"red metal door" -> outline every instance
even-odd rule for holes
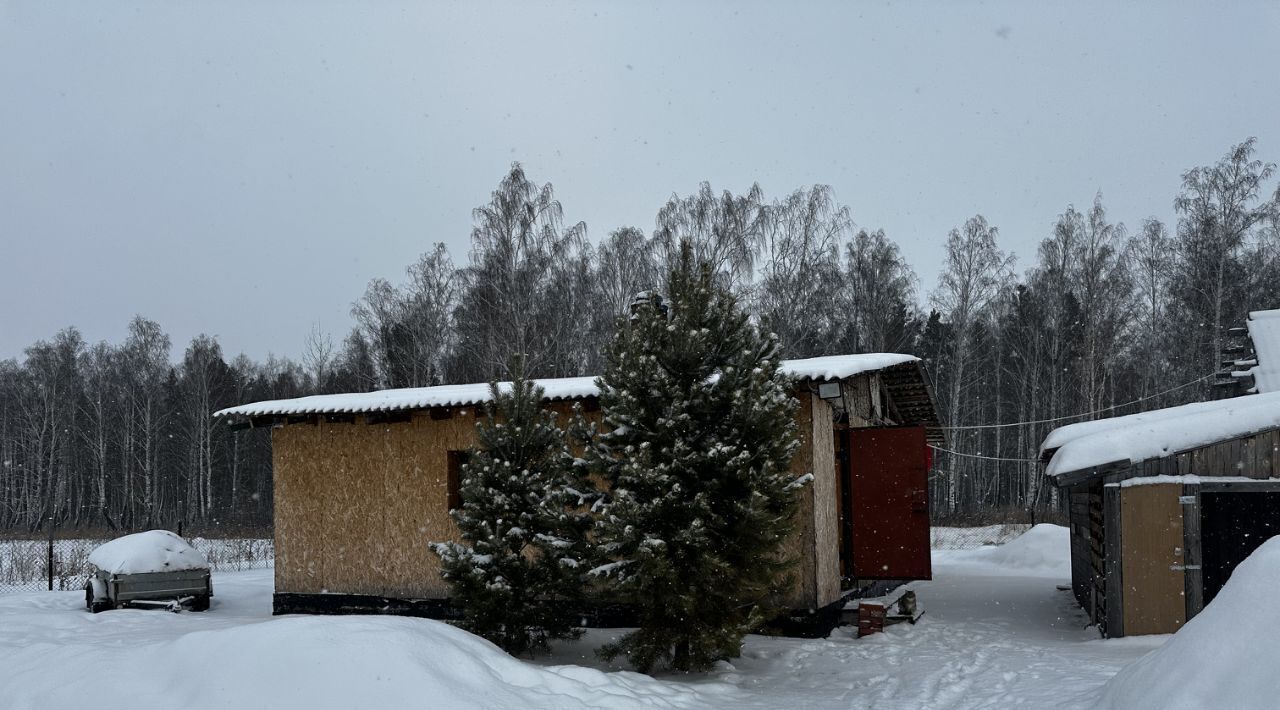
[[[927,444],[923,427],[849,429],[849,488],[851,493],[853,572],[854,578],[904,580],[931,579]]]

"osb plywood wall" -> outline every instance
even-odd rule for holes
[[[368,425],[359,416],[354,423],[293,424],[272,430],[275,487],[276,589],[278,593],[345,593],[407,598],[442,598],[448,589],[439,576],[439,563],[427,543],[456,539],[457,531],[447,512],[447,458],[450,450],[465,450],[474,444],[476,421],[483,411],[455,408],[450,419],[434,419],[426,412],[414,413],[410,422]],[[796,559],[792,591],[783,602],[800,610],[830,604],[839,596],[838,532],[832,411],[830,405],[802,389],[796,415],[801,444],[790,466],[795,475],[813,472],[815,481],[802,491],[794,536],[784,544],[785,553]],[[554,402],[547,407],[565,417],[573,405]],[[599,422],[599,411],[587,413],[587,418]]]
[[[446,508],[447,450],[466,448],[474,436],[474,410],[448,420],[436,420],[418,413],[410,422],[368,425],[361,422],[290,425],[273,431],[276,541],[276,592],[298,593],[326,592],[414,597],[441,596],[437,560],[427,547],[428,542],[454,539],[456,532]]]
[[[1185,564],[1182,509],[1179,500],[1182,490],[1181,484],[1133,486],[1121,489],[1120,507],[1121,549],[1121,582],[1123,589],[1123,635],[1174,633],[1186,622],[1183,573],[1173,567]]]
[[[810,396],[812,449],[811,470],[815,477],[811,487],[813,499],[817,503],[812,514],[815,533],[815,565],[817,606],[821,607],[836,601],[840,594],[840,578],[838,505],[839,499],[836,486],[837,473],[835,455],[834,428],[832,424],[832,406],[818,397]]]
[[[447,511],[447,452],[467,449],[474,443],[477,409],[455,409],[450,419],[432,419],[427,412],[415,413],[409,422],[368,425],[358,416],[355,423],[294,424],[273,430],[273,462],[275,486],[276,591],[280,593],[339,593],[378,595],[403,598],[436,598],[446,596],[446,588],[440,578],[438,558],[427,548],[430,542],[456,539],[457,531]],[[550,408],[563,415],[571,405],[556,403]],[[598,412],[586,416],[598,419]]]

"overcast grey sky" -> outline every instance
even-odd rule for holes
[[[74,324],[90,339],[120,340],[135,312],[156,319],[173,337],[177,354],[198,331],[217,335],[228,353],[296,355],[315,322],[338,338],[350,327],[349,306],[374,276],[400,280],[405,267],[437,240],[465,262],[472,208],[484,202],[514,159],[536,180],[553,182],[569,221],[585,220],[593,240],[624,224],[652,230],[655,213],[673,192],[688,194],[702,179],[737,192],[758,181],[771,197],[814,183],[829,183],[862,227],[886,229],[919,272],[923,294],[934,284],[945,233],[976,212],[985,214],[1025,268],[1058,213],[1103,191],[1113,218],[1133,224],[1152,214],[1169,220],[1181,170],[1213,161],[1246,136],[1257,135],[1261,158],[1280,162],[1280,3],[1086,5],[1079,3],[921,3],[902,5],[755,3],[536,3],[439,5],[368,2],[0,2],[0,358],[21,355],[22,347]]]

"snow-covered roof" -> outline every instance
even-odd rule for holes
[[[1136,414],[1068,425],[1054,430],[1043,442],[1040,453],[1052,455],[1046,470],[1048,476],[1055,477],[1117,463],[1135,463],[1154,458],[1159,458],[1280,426],[1280,391],[1185,405]]]
[[[907,363],[916,362],[920,359],[911,355],[892,353],[866,353],[862,354],[829,356],[784,361],[780,364],[782,370],[793,377],[803,380],[824,380],[841,379],[867,372],[872,372]]]
[[[216,412],[215,416],[239,415],[244,416],[335,413],[355,413],[406,410],[469,405],[489,401],[491,392],[487,383],[392,389],[361,393],[347,393],[309,396],[291,399],[263,401],[229,408]],[[551,401],[575,399],[597,395],[597,388],[593,377],[539,379],[534,382],[544,390],[545,399]],[[498,385],[504,391],[511,387],[508,381]]]
[[[464,406],[490,401],[490,389],[487,383],[382,390],[373,392],[317,395],[291,399],[263,401],[219,410],[214,416],[253,416],[339,413],[356,413],[424,409],[435,407]],[[801,380],[823,380],[840,379],[867,372],[871,372],[918,361],[916,356],[888,353],[870,353],[782,361],[781,370]],[[535,380],[549,401],[580,399],[598,394],[594,376]],[[510,388],[510,382],[499,383],[499,388]]]
[[[1275,392],[1280,391],[1280,309],[1251,312],[1246,324],[1253,344],[1256,360],[1248,372],[1253,375],[1256,391],[1260,393]]]

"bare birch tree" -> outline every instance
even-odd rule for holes
[[[718,279],[731,288],[745,292],[752,282],[756,260],[768,221],[768,214],[762,189],[754,183],[745,194],[737,195],[727,191],[717,195],[705,181],[695,194],[682,198],[675,195],[659,210],[654,238],[662,273],[669,273],[679,261],[681,245],[685,240],[691,243],[696,261],[708,264]]]
[[[792,358],[833,354],[842,321],[838,300],[841,280],[838,248],[853,227],[848,208],[836,203],[830,187],[819,185],[808,189],[798,190],[768,206],[761,227],[763,233],[759,248],[759,268],[753,306],[763,329],[777,334],[782,352]]]
[[[470,265],[463,270],[461,294],[455,314],[458,340],[449,376],[456,381],[484,381],[505,373],[513,358],[520,355],[530,376],[561,376],[577,374],[572,340],[586,330],[564,311],[564,290],[576,287],[573,274],[581,274],[581,257],[587,246],[583,223],[564,227],[561,207],[550,184],[539,186],[528,179],[520,165],[516,163],[494,192],[489,203],[474,210],[475,225],[472,231]]]
[[[975,337],[981,319],[1009,276],[1014,261],[997,247],[997,228],[989,225],[983,216],[978,215],[967,220],[963,226],[950,232],[946,245],[944,266],[930,299],[949,324],[950,336],[947,405],[947,425],[956,427],[964,425],[966,380],[973,365]],[[961,478],[969,466],[965,460],[954,457],[948,470],[946,509],[952,513],[958,508]],[[963,431],[953,437],[953,444],[962,454],[967,449],[968,437]]]
[[[1275,164],[1255,159],[1255,138],[1250,138],[1234,147],[1214,165],[1193,168],[1182,175],[1182,191],[1173,203],[1179,217],[1175,244],[1177,259],[1171,295],[1176,303],[1175,315],[1179,320],[1178,330],[1191,339],[1191,355],[1179,369],[1185,378],[1214,372],[1222,352],[1224,331],[1227,326],[1242,321],[1246,314],[1246,292],[1248,267],[1242,259],[1255,229],[1266,224],[1277,207],[1263,192],[1264,183],[1274,174]]]
[[[912,349],[919,325],[916,301],[916,276],[901,255],[897,245],[886,237],[882,229],[871,232],[861,229],[845,247],[844,281],[840,300],[848,325],[839,341],[841,352],[889,352]]]

